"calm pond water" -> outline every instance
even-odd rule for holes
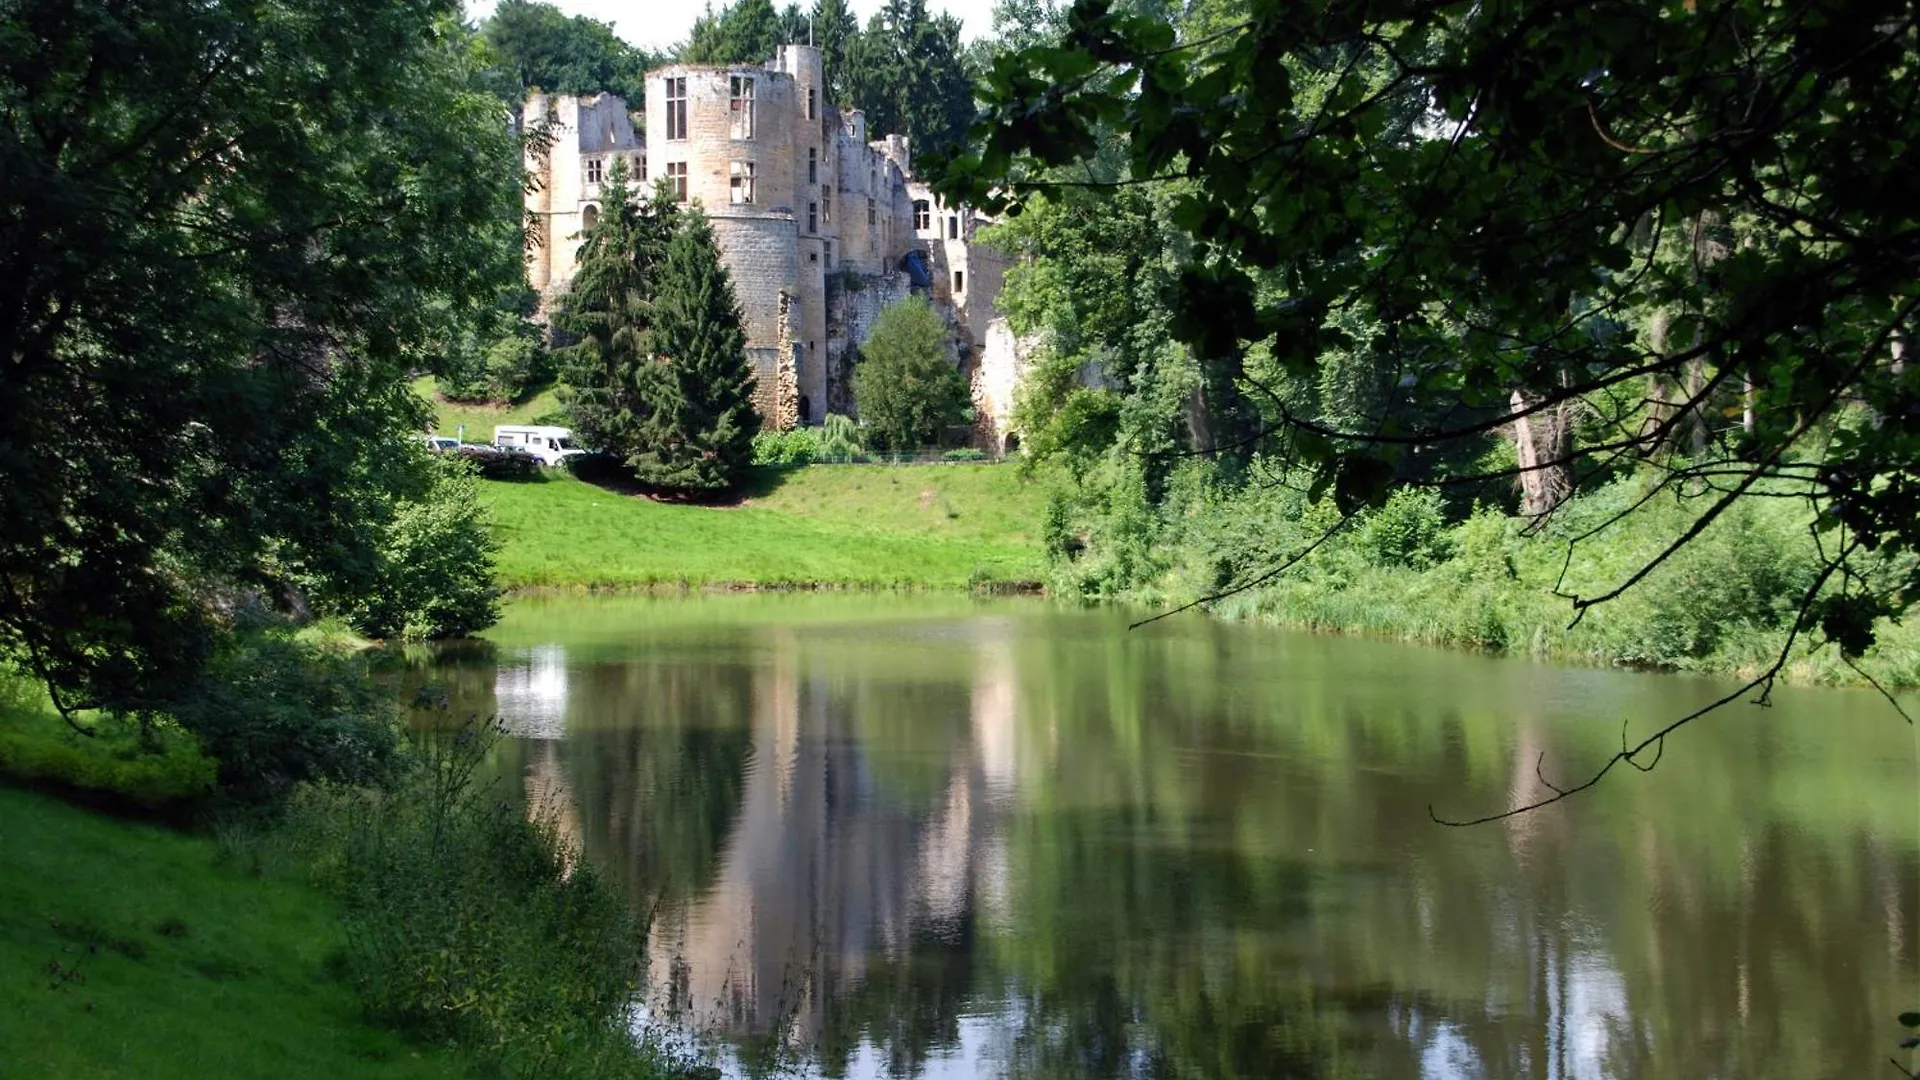
[[[1619,746],[1623,720],[1642,731],[1726,692],[1715,680],[1555,667],[1181,617],[1128,633],[1124,614],[1044,604],[854,596],[519,601],[483,645],[447,651],[429,673],[460,711],[497,714],[511,734],[501,763],[530,802],[556,806],[562,828],[655,914],[650,1011],[703,1031],[729,1071],[865,1076],[1749,1078],[1889,1075],[1899,1011],[1920,1006],[1920,805],[1914,732],[1870,693],[1778,691],[1773,708],[1735,706],[1675,738],[1654,773],[1624,771],[1575,801],[1496,825],[1445,829],[1428,817],[1484,814],[1591,767]]]

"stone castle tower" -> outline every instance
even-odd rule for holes
[[[885,305],[916,291],[926,295],[954,326],[955,361],[974,384],[980,440],[997,450],[1003,439],[1018,358],[993,309],[1008,260],[974,240],[983,221],[967,207],[946,207],[912,177],[909,141],[898,134],[870,140],[863,112],[828,106],[819,49],[790,44],[764,65],[671,65],[646,75],[645,140],[636,135],[621,98],[530,95],[525,116],[549,118],[556,140],[544,158],[527,162],[540,182],[527,197],[527,209],[538,224],[528,254],[529,283],[549,298],[565,290],[574,273],[581,234],[598,218],[601,181],[621,155],[649,192],[660,179],[708,215],[743,312],[748,352],[759,378],[758,405],[771,428],[819,423],[828,412],[852,413],[850,377],[854,352]]]

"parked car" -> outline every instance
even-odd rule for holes
[[[530,479],[538,473],[542,466],[541,460],[521,447],[494,446],[481,443],[468,443],[460,446],[454,452],[474,465],[482,476],[490,479],[503,480]]]
[[[461,439],[450,437],[429,435],[424,437],[425,443],[430,451],[437,452],[458,451],[462,445]]]
[[[585,452],[570,443],[571,429],[554,426],[501,426],[495,428],[493,442],[495,447],[511,450],[517,449],[533,455],[544,465],[559,465],[566,459]]]

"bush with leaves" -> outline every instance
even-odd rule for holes
[[[1445,559],[1447,554],[1445,506],[1441,494],[1430,488],[1409,488],[1397,490],[1383,506],[1369,515],[1357,532],[1354,542],[1375,565],[1423,569]]]
[[[762,431],[755,436],[753,442],[753,465],[760,466],[792,467],[810,465],[820,454],[820,439],[817,430],[812,428],[798,428],[788,431]]]
[[[430,639],[465,635],[491,624],[498,616],[498,590],[494,584],[493,559],[499,549],[472,470],[461,457],[432,457],[426,468],[426,485],[415,497],[399,502],[375,540],[369,570],[345,592],[327,588],[317,596],[324,608],[340,615],[362,633],[377,638]]]
[[[525,813],[485,779],[491,732],[472,727],[420,737],[402,780],[387,794],[328,785],[307,790],[293,803],[290,834],[318,883],[345,903],[349,933],[342,963],[373,1016],[423,1037],[464,1048],[510,1077],[641,1078],[668,1074],[654,1054],[632,1042],[628,1026],[644,957],[645,927],[620,891],[554,831],[547,806]]]
[[[399,730],[397,709],[389,694],[369,681],[363,664],[344,649],[299,640],[282,630],[248,631],[227,639],[201,674],[192,694],[167,707],[172,719],[197,738],[202,752],[217,761],[219,786],[227,797],[248,804],[285,798],[301,783],[323,780],[354,784],[378,784],[391,780],[398,766]]]

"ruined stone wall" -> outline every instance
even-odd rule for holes
[[[1012,432],[1012,418],[1017,390],[1024,378],[1029,361],[1034,352],[1033,343],[1019,338],[1004,318],[994,317],[987,322],[982,337],[982,347],[972,384],[976,414],[976,436],[983,442],[982,448],[996,454],[1008,450],[1007,439]]]
[[[623,99],[609,94],[581,97],[570,95],[549,96],[536,92],[529,96],[522,122],[535,123],[544,118],[552,125],[553,143],[544,157],[528,156],[528,166],[538,180],[537,189],[526,196],[526,208],[537,217],[536,239],[529,242],[529,285],[544,293],[564,288],[576,273],[583,232],[599,209],[602,183],[592,180],[591,166],[604,179],[616,157],[624,157],[636,179],[645,172],[644,149],[634,130]]]
[[[851,379],[857,349],[870,335],[874,321],[887,306],[908,296],[912,290],[907,275],[901,272],[854,276],[829,291],[829,350],[826,363],[829,379],[824,412],[853,416],[856,412],[853,401]]]

